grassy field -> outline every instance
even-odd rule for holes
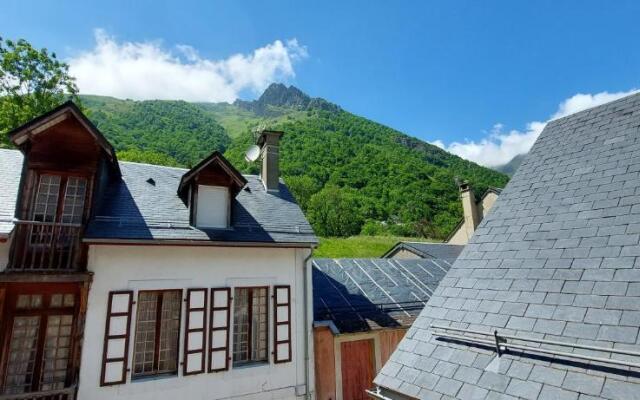
[[[423,241],[428,242],[432,240],[417,238],[412,238],[388,236],[355,236],[347,238],[320,238],[320,243],[313,256],[317,258],[376,258],[382,255],[399,241]]]

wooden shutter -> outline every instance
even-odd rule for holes
[[[228,370],[230,358],[229,356],[231,299],[231,288],[211,288],[211,304],[209,342],[209,372],[216,372]]]
[[[100,385],[104,386],[126,383],[126,374],[128,370],[128,352],[130,332],[131,317],[133,302],[133,291],[114,291],[109,292],[104,341],[102,367]]]
[[[274,346],[273,351],[274,359],[274,363],[290,362],[292,358],[291,339],[291,299],[290,286],[286,285],[274,286],[273,305],[274,303]]]
[[[184,343],[183,375],[193,375],[205,372],[206,346],[206,325],[207,303],[207,295],[208,289],[187,289],[186,306],[186,329]]]

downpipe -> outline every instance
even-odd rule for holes
[[[305,399],[310,400],[312,399],[312,393],[310,389],[310,368],[309,364],[311,359],[310,354],[309,338],[313,333],[313,325],[309,320],[309,308],[313,303],[313,299],[309,297],[309,280],[311,279],[309,265],[309,261],[313,254],[315,246],[310,248],[310,253],[304,260],[303,272],[304,280],[303,288],[305,301],[304,306],[305,336],[304,342],[305,354]]]

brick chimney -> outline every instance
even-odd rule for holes
[[[261,149],[261,157],[262,161],[261,170],[261,179],[267,191],[277,192],[279,189],[279,179],[280,175],[279,170],[279,142],[281,137],[284,133],[280,131],[263,130],[260,134],[257,144]]]
[[[480,217],[478,213],[478,209],[473,191],[469,183],[465,181],[459,185],[460,195],[463,207],[464,221],[464,229],[468,238],[470,238],[473,234],[480,221]]]

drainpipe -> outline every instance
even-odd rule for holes
[[[309,342],[309,336],[313,334],[312,325],[309,320],[309,314],[308,310],[310,301],[312,305],[313,299],[309,299],[309,287],[308,280],[310,279],[309,270],[309,261],[312,257],[315,246],[310,247],[310,248],[310,253],[304,260],[304,270],[303,268],[304,278],[303,290],[305,299],[304,306],[305,338],[304,340],[305,356],[305,393],[305,397],[307,400],[311,399],[310,382],[310,369],[309,365],[311,357],[309,353],[310,349]]]

